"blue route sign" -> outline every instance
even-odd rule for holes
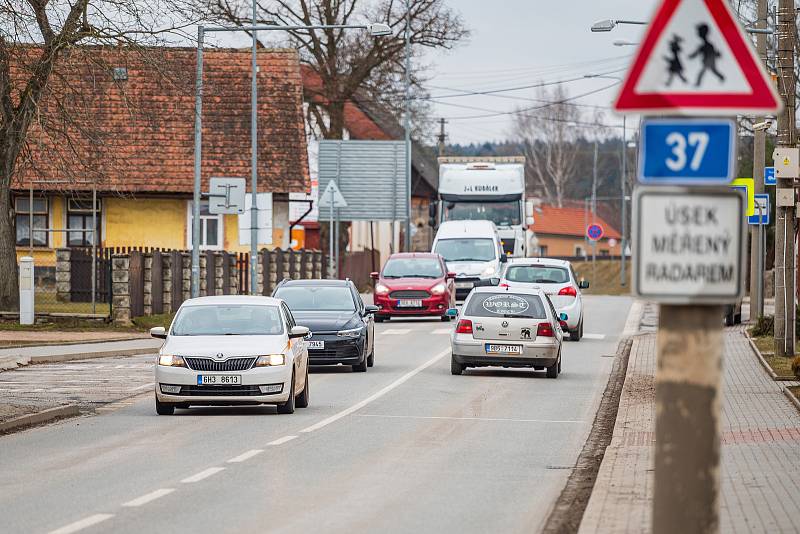
[[[596,224],[592,224],[587,227],[586,234],[588,238],[594,241],[601,239],[604,234],[604,231],[601,225]]]
[[[755,206],[755,214],[748,217],[748,224],[753,225],[770,225],[770,202],[768,194],[754,194]],[[761,220],[759,223],[759,206],[761,206]]]
[[[642,122],[638,177],[640,182],[647,184],[678,184],[682,185],[727,184],[735,177],[736,167],[736,134],[735,121],[731,119],[703,118],[645,118]]]
[[[777,184],[775,174],[775,167],[764,167],[764,185],[769,186],[774,186]]]

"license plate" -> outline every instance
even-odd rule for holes
[[[411,308],[418,308],[422,307],[422,299],[401,299],[403,300],[398,300],[397,305],[398,308],[402,307]]]
[[[522,353],[522,347],[519,345],[509,345],[489,344],[485,344],[485,350],[487,354],[511,354],[518,355]]]
[[[197,385],[241,385],[241,375],[197,375]]]
[[[322,350],[325,348],[324,344],[324,340],[310,340],[306,342],[308,343],[308,349],[317,350]]]
[[[468,288],[472,288],[474,283],[470,282],[456,282],[455,285],[456,288],[462,288],[460,289]]]

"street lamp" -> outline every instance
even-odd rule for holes
[[[620,282],[621,286],[626,286],[626,259],[625,255],[626,239],[626,189],[625,185],[627,168],[626,139],[626,117],[623,113],[621,148],[621,178],[620,182],[622,203],[621,209],[621,259]],[[588,74],[583,77],[588,78],[613,79],[621,82],[622,78],[616,76],[593,74]]]
[[[631,46],[638,46],[639,43],[631,41],[619,39],[613,41],[613,45],[618,47]]]
[[[616,26],[621,24],[640,25],[646,25],[649,23],[642,21],[620,20],[606,19],[594,23],[591,27],[591,32],[609,32],[613,30]]]
[[[258,242],[257,167],[258,162],[257,141],[257,31],[278,31],[332,29],[356,29],[367,30],[371,36],[378,37],[392,34],[391,28],[385,23],[372,23],[361,25],[300,25],[284,26],[271,24],[263,25],[256,25],[256,4],[254,0],[252,14],[252,26],[245,27],[198,26],[197,63],[195,91],[195,147],[192,240],[191,297],[198,297],[200,292],[200,220],[202,133],[203,60],[203,46],[205,33],[214,32],[238,32],[243,31],[252,32],[251,99],[251,190],[252,200],[251,204],[250,293],[257,294]]]

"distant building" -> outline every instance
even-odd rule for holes
[[[561,207],[543,204],[537,207],[534,217],[535,220],[533,230],[538,240],[538,254],[535,250],[534,255],[552,257],[590,257],[593,252],[593,242],[586,239],[586,231],[588,226],[593,223],[601,226],[604,232],[603,238],[597,241],[595,253],[599,256],[621,256],[621,236],[617,229],[598,214],[594,215],[582,206],[573,205]]]

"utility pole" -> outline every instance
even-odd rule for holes
[[[796,224],[794,184],[797,177],[789,179],[777,179],[776,201],[775,278],[775,310],[774,333],[775,355],[789,357],[795,354],[795,232]],[[778,89],[784,103],[783,111],[778,115],[777,128],[777,146],[783,148],[790,148],[796,146],[794,56],[795,14],[794,0],[779,0],[776,20],[777,46]]]
[[[258,91],[257,78],[258,71],[257,60],[257,31],[252,29],[251,76],[251,188],[252,200],[251,204],[250,257],[250,292],[252,296],[258,294],[258,233],[259,219],[257,198],[258,188],[258,153],[257,130]],[[257,1],[253,0],[252,7],[252,25],[255,29],[257,22]],[[288,239],[291,243],[291,235]]]
[[[596,207],[597,197],[596,193],[597,183],[597,171],[598,149],[598,144],[596,138],[594,142],[593,165],[592,196],[591,207],[592,224],[596,224]],[[592,240],[592,275],[594,280],[596,280],[596,260],[597,240]]]
[[[411,62],[411,31],[410,0],[406,0],[405,4],[406,12],[405,43],[405,102],[404,125],[404,137],[406,153],[405,172],[406,192],[406,208],[407,210],[405,223],[404,249],[407,253],[411,251],[411,197],[412,175],[412,150],[410,128],[410,102],[411,96],[410,92],[411,84],[410,72]]]
[[[627,226],[626,198],[627,164],[626,115],[623,115],[622,139],[621,166],[621,178],[620,182],[621,192],[621,239],[620,248],[621,246],[620,284],[622,287],[626,286],[627,279],[626,272],[626,257],[625,253],[626,245],[626,224]]]
[[[440,121],[440,132],[438,136],[438,152],[439,156],[445,156],[445,147],[446,133],[445,126],[447,122],[444,118],[440,118],[439,123]]]
[[[755,319],[763,314],[763,273],[759,271],[760,260],[765,252],[762,248],[761,235],[760,231],[762,225],[750,226],[750,318]],[[764,173],[766,129],[754,128],[753,176],[754,182],[754,194],[760,194],[764,193]],[[765,29],[767,25],[768,5],[768,0],[757,0],[757,18],[754,26],[759,29]],[[762,33],[756,33],[756,48],[757,54],[766,67],[767,62],[766,53],[766,35]],[[754,124],[762,123],[767,120],[765,116],[755,118]]]

